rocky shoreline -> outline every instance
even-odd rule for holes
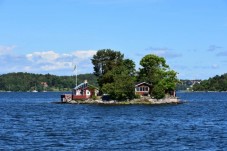
[[[98,100],[94,100],[90,99],[86,100],[69,100],[65,102],[60,102],[63,104],[92,104],[109,105],[137,105],[135,104],[142,105],[151,105],[168,104],[180,104],[185,103],[179,99],[176,96],[175,98],[171,98],[157,99],[150,99],[144,98],[131,100],[125,101],[120,101],[112,100],[108,101]]]

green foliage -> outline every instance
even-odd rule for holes
[[[179,81],[177,78],[177,74],[176,72],[172,70],[169,70],[165,72],[163,78],[163,80],[162,78],[160,82],[164,85],[165,92],[166,91],[172,91],[176,89],[176,84],[180,82]]]
[[[145,81],[152,84],[151,96],[158,99],[162,98],[165,96],[165,92],[169,92],[175,90],[176,86],[177,82],[178,84],[177,74],[175,71],[171,70],[170,69],[168,65],[166,63],[165,59],[162,57],[157,56],[152,54],[149,54],[142,58],[143,59],[139,62],[142,67],[139,72],[138,82],[139,81]]]
[[[195,85],[199,85],[199,84],[202,80],[197,79],[193,80],[184,79],[183,81],[182,79],[177,83],[176,88],[176,90],[185,90],[189,91],[187,90],[191,91],[192,90],[192,86]]]
[[[160,80],[164,75],[166,70],[170,68],[169,67],[166,63],[165,59],[163,57],[159,57],[155,55],[151,54],[150,54],[148,55],[147,55],[141,59],[140,64],[142,67],[139,72],[139,80],[141,81],[145,81],[149,83],[155,84],[159,82]]]
[[[110,76],[106,75],[108,74],[108,71],[110,71],[115,67],[121,65],[123,62],[124,55],[119,52],[120,51],[116,51],[109,49],[104,49],[97,51],[97,52],[93,57],[91,60],[93,65],[94,65],[94,75],[98,76],[97,77],[98,84],[102,89],[102,87],[104,84],[113,82],[113,80]]]
[[[72,88],[75,87],[76,80],[75,76],[59,76],[47,74],[44,75],[40,74],[24,73],[20,72],[18,73],[12,73],[0,75],[0,90],[5,91],[31,91],[37,89],[35,90],[41,91],[45,90],[46,91],[71,91]],[[89,84],[96,85],[97,87],[97,78],[92,74],[85,74],[81,75],[78,75],[78,83],[82,83],[85,79],[88,80]],[[44,85],[40,83],[45,82],[48,84],[48,87],[44,87]]]
[[[129,59],[125,59],[124,61],[123,59],[123,66],[126,67],[127,70],[129,75],[131,76],[135,76],[136,72],[135,67],[135,63],[133,61]]]
[[[109,49],[100,49],[102,50],[98,50],[96,54],[95,54],[91,60],[93,65],[94,65],[94,74],[97,76],[101,76],[105,74],[110,70],[114,68],[116,66],[121,64],[123,60],[124,57],[125,56],[118,51],[116,51]]]
[[[97,52],[93,57],[92,62],[94,66],[94,73],[98,78],[98,83],[100,88],[103,93],[109,94],[112,99],[120,100],[131,99],[136,97],[134,93],[134,86],[136,79],[141,82],[142,81],[148,82],[148,83],[152,84],[151,93],[152,97],[158,98],[162,98],[165,96],[165,92],[172,91],[176,89],[176,84],[178,81],[176,77],[177,73],[174,71],[169,69],[169,67],[166,63],[165,59],[163,57],[159,57],[155,55],[145,55],[140,62],[141,68],[138,74],[140,76],[136,77],[135,63],[129,59],[124,59],[124,55],[119,52],[108,49],[102,49]]]
[[[132,60],[128,59],[124,59],[124,55],[117,51],[116,51],[109,49],[102,49],[97,52],[93,57],[92,62],[94,66],[94,73],[97,77],[98,78],[98,82],[101,92],[106,93],[110,95],[111,99],[120,100],[130,99],[134,98],[134,94],[135,70],[135,64]]]
[[[135,94],[135,98],[138,99],[142,98],[141,97],[141,95],[137,94]]]
[[[98,50],[96,54],[95,54],[91,60],[94,67],[94,76],[95,74],[98,78],[97,80],[100,87],[102,87],[104,83],[109,83],[113,82],[113,78],[111,76],[107,75],[111,73],[107,73],[117,66],[121,65],[123,62],[124,55],[119,52],[120,51],[116,51],[109,49],[100,49],[102,50]]]
[[[153,98],[160,99],[161,99],[165,97],[165,90],[164,85],[163,85],[160,83],[156,85],[153,87],[152,93],[151,91],[152,95],[153,96],[155,97]]]
[[[179,81],[181,82],[177,83],[176,88],[176,90],[186,90],[190,88],[190,87],[193,83],[192,84],[191,80],[181,80]]]
[[[224,74],[220,76],[217,75],[212,78],[207,79],[209,80],[204,80],[199,83],[194,84],[193,89],[195,91],[227,91],[227,73],[225,74]]]
[[[116,67],[112,70],[107,73],[106,75],[107,77],[107,75],[113,79],[113,82],[109,83],[105,83],[102,88],[102,91],[110,95],[111,99],[118,100],[122,100],[133,99],[135,96],[134,90],[134,86],[135,78],[129,74],[131,73],[129,69],[123,65]]]
[[[93,100],[97,100],[98,97],[96,95],[92,95],[92,98]]]

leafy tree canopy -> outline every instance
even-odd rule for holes
[[[94,76],[95,74],[98,78],[98,83],[101,88],[105,83],[109,83],[113,82],[113,79],[107,76],[106,78],[106,74],[114,68],[114,67],[119,66],[123,63],[124,55],[119,52],[120,51],[116,51],[109,49],[101,49],[103,50],[98,50],[96,54],[95,54],[91,60],[93,65],[94,65]]]
[[[94,66],[94,73],[98,78],[98,83],[101,91],[110,95],[112,99],[121,100],[126,99],[130,99],[134,97],[134,92],[135,72],[136,72],[135,68],[135,64],[132,60],[128,59],[124,59],[124,55],[119,52],[120,51],[116,51],[109,49],[104,49],[97,51],[97,52],[93,57],[92,59],[91,59]]]
[[[165,59],[162,57],[157,56],[153,54],[148,54],[150,55],[147,55],[141,59],[140,64],[143,67],[141,68],[140,69],[139,74],[138,81],[145,81],[151,84],[152,84],[151,96],[152,96],[159,99],[159,98],[163,98],[165,93],[175,90],[177,82],[178,82],[177,75],[177,74],[175,71],[171,70],[170,69],[169,65],[167,65]]]
[[[140,64],[142,67],[139,72],[139,80],[141,81],[145,81],[149,83],[155,84],[159,82],[161,78],[165,75],[165,71],[170,68],[169,67],[166,63],[165,59],[162,57],[161,57],[151,54],[145,56],[141,59]]]
[[[125,56],[118,51],[116,51],[109,49],[100,49],[102,50],[98,50],[96,54],[95,54],[91,60],[93,65],[94,65],[94,74],[97,76],[101,76],[108,72],[108,71],[112,69],[116,66],[121,64],[123,60],[124,57]]]
[[[112,79],[112,82],[110,83],[106,83],[103,85],[101,90],[106,93],[109,94],[112,99],[118,100],[122,100],[133,99],[135,95],[134,89],[135,77],[133,76],[131,76],[131,70],[125,66],[123,65],[116,67],[108,72],[105,76],[106,77],[108,77]]]

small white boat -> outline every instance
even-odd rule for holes
[[[38,92],[36,89],[36,83],[35,85],[35,89],[31,92],[36,92],[34,93]]]

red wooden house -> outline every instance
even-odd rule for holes
[[[73,89],[72,99],[74,100],[83,99],[87,99],[92,97],[93,96],[97,96],[98,92],[98,89],[93,86],[88,84],[87,80],[85,80],[85,81],[74,88]]]
[[[145,82],[141,82],[135,85],[135,94],[137,94],[143,96],[148,96],[152,85]]]

